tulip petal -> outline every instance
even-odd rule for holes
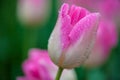
[[[58,61],[58,60],[61,54],[61,49],[62,51],[61,47],[60,43],[61,45],[60,40],[60,28],[62,24],[61,23],[61,18],[59,18],[57,24],[56,22],[56,26],[53,31],[49,39],[48,44],[48,51],[51,58],[53,62],[55,62],[57,65]]]
[[[91,14],[85,17],[78,22],[71,32],[69,36],[70,36],[72,42],[74,42],[74,44],[72,44],[68,50],[65,55],[65,59],[62,65],[61,66],[65,68],[72,68],[78,66],[79,66],[84,62],[91,52],[92,49],[94,45],[95,40],[98,27],[99,20],[100,16],[98,13],[94,13],[92,14]]]
[[[85,17],[78,22],[72,30],[69,35],[71,42],[71,43],[75,43],[78,39],[79,40],[83,33],[85,33],[85,30],[90,29],[92,26],[93,28],[95,24],[98,23],[100,15],[98,14],[100,13],[94,13],[90,14]]]
[[[64,51],[68,48],[71,42],[70,43],[70,39],[69,35],[72,29],[77,22],[82,18],[86,16],[89,12],[85,9],[81,7],[77,7],[74,5],[73,4],[69,10],[69,6],[67,4],[63,4],[62,8],[61,9],[59,17],[61,18],[61,23],[62,21],[61,26],[61,33],[60,31],[61,36],[59,37],[61,37],[62,49]]]
[[[24,77],[17,77],[17,80],[30,80],[28,78]]]
[[[65,16],[68,14],[69,9],[69,5],[67,4],[63,4],[59,12],[59,17],[60,15],[63,19],[64,17]]]
[[[62,46],[62,50],[63,50],[67,49],[70,44],[70,38],[67,36],[69,35],[71,30],[72,30],[72,25],[70,24],[71,20],[69,15],[68,15],[62,19],[61,32],[60,31],[61,35],[60,38],[61,36],[61,41],[62,45],[60,46]],[[67,24],[67,25],[66,26],[66,24]]]

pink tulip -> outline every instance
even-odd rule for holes
[[[93,68],[91,67],[97,67],[101,65],[106,61],[110,54],[111,49],[116,46],[117,42],[117,34],[116,27],[114,23],[110,21],[104,21],[106,20],[102,21],[101,20],[97,34],[97,39],[95,43],[95,45],[91,54],[87,60],[84,64],[84,66],[89,67]]]
[[[56,76],[57,70],[58,69],[56,65],[53,64],[48,55],[48,52],[46,50],[32,49],[29,51],[29,56],[27,60],[26,59],[22,66],[25,76],[23,77],[18,77],[17,80],[54,80],[55,76]],[[61,80],[77,80],[76,77],[75,72],[72,70],[65,70],[63,73],[62,78],[61,76]],[[67,77],[66,75],[67,73]]]
[[[22,24],[30,26],[35,26],[39,24],[41,24],[46,20],[48,19],[50,12],[50,6],[51,8],[50,0],[19,0],[18,4],[17,13],[18,17]]]
[[[65,68],[73,68],[81,65],[87,58],[91,52],[92,49],[94,44],[97,30],[100,17],[100,14],[98,13],[91,13],[84,8],[73,5],[70,8],[68,4],[63,4],[59,12],[59,14],[57,22],[55,27],[51,35],[49,40],[48,47],[49,54],[53,62],[60,67]]]

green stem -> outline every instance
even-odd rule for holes
[[[63,68],[59,67],[55,80],[60,80],[61,75],[63,71]]]

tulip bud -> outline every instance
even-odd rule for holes
[[[50,12],[50,6],[51,8],[50,0],[19,0],[18,4],[17,13],[19,19],[22,24],[29,26],[38,26],[39,24],[43,24],[48,18],[50,15],[49,16]]]
[[[111,49],[117,44],[117,33],[115,24],[109,21],[104,21],[106,20],[102,21],[101,21],[99,26],[97,34],[97,38],[93,49],[91,54],[87,60],[85,61],[84,66],[88,68],[92,68],[97,67],[103,64],[104,62],[105,64],[105,62],[108,58],[110,54]]]
[[[29,56],[27,60],[26,59],[22,66],[25,76],[23,77],[17,77],[17,80],[54,80],[55,77],[57,72],[58,67],[57,66],[53,64],[48,55],[48,52],[46,50],[32,49],[29,51]],[[77,80],[76,74],[75,74],[74,70],[64,70],[62,76],[61,75],[61,80]],[[66,75],[67,73],[67,77]]]
[[[57,22],[55,27],[51,35],[49,40],[48,47],[49,54],[53,62],[60,67],[65,68],[73,68],[81,65],[87,58],[91,52],[92,48],[93,48],[96,36],[97,28],[98,30],[98,25],[100,17],[100,14],[98,13],[91,13],[85,9],[81,7],[76,7],[78,6],[72,5],[70,8],[68,4],[63,4],[59,12],[59,14]]]

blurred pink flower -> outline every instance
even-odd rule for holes
[[[86,8],[91,11],[97,11],[101,13],[101,15],[112,20],[113,19],[114,20],[118,20],[118,17],[120,21],[120,14],[119,16],[120,12],[120,0],[64,0],[61,2],[66,2],[70,4],[74,4],[85,7]]]
[[[113,19],[114,20],[119,18],[120,21],[120,0],[103,0],[99,5],[99,11],[105,16],[103,17],[107,17],[109,19]]]
[[[46,50],[32,49],[29,51],[29,56],[27,60],[26,59],[22,66],[25,76],[23,77],[18,77],[17,80],[54,80],[55,77],[57,72],[57,66],[53,64],[48,55],[48,52]],[[76,77],[75,72],[72,70],[65,70],[62,75],[61,80],[77,80]],[[67,73],[67,77],[66,75]]]
[[[66,2],[72,5],[74,4],[80,6],[81,6],[91,11],[96,11],[97,7],[98,9],[98,3],[102,0],[62,0],[63,3]],[[94,6],[93,4],[94,2]]]
[[[89,67],[96,67],[101,65],[106,61],[110,54],[111,49],[117,45],[117,39],[118,39],[116,27],[114,23],[110,21],[104,20],[100,22],[99,28],[97,34],[97,39],[95,43],[95,45],[91,54],[87,60],[84,64],[84,66]]]
[[[55,27],[51,35],[49,40],[48,47],[49,54],[53,62],[57,65],[63,68],[73,68],[79,66],[85,61],[92,49],[95,41],[96,34],[98,27],[100,16],[100,14],[98,13],[91,13],[84,8],[75,6],[75,5],[70,6],[67,4],[63,4],[59,12],[59,14],[57,22]]]
[[[22,24],[30,26],[35,26],[41,24],[45,21],[47,20],[50,15],[49,16],[51,9],[51,5],[50,0],[19,0],[18,2],[17,13],[18,17]]]

